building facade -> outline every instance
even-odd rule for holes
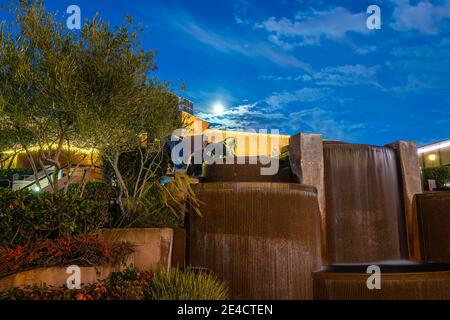
[[[194,113],[194,105],[192,101],[183,97],[179,97],[179,102],[178,107],[179,105],[179,111],[188,113],[189,114],[193,115]]]
[[[422,168],[434,167],[443,166],[450,166],[450,139],[441,141],[423,146],[418,148],[420,164]]]

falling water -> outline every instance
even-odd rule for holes
[[[369,262],[391,260],[399,260],[407,258],[407,254],[400,189],[395,152],[390,148],[365,145],[341,144],[324,144],[325,185],[326,195],[326,230],[328,259],[329,263],[346,263]]]

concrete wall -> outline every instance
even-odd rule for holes
[[[233,183],[201,183],[194,186],[201,205],[202,218],[191,211],[189,222],[189,264],[195,267],[207,268],[220,278],[228,282],[234,299],[313,299],[313,290],[311,272],[319,269],[321,264],[320,249],[320,219],[316,193],[313,187],[290,183],[237,182]]]
[[[299,133],[289,138],[289,162],[290,160],[292,174],[295,182],[312,186],[316,188],[320,213],[321,233],[322,263],[327,264],[327,244],[326,233],[322,230],[326,230],[326,207],[325,194],[324,171],[323,139],[321,134],[303,133]]]
[[[415,206],[414,196],[417,194],[422,192],[422,182],[418,158],[418,152],[416,142],[398,141],[387,145],[386,146],[394,149],[397,155],[398,168],[400,176],[402,188],[403,201],[406,223],[406,227],[409,249],[410,258],[413,260],[420,260],[420,248],[418,224]]]
[[[208,129],[203,133],[208,136],[208,142],[219,142],[224,140],[227,138],[234,138],[236,142],[236,156],[240,157],[257,156],[278,157],[281,151],[281,149],[289,144],[289,136],[285,135],[268,134],[247,132],[216,130]]]
[[[49,268],[39,268],[25,271],[10,275],[0,279],[0,291],[5,291],[17,287],[22,287],[35,284],[41,286],[45,284],[57,288],[66,285],[66,281],[69,276],[66,272],[66,267],[53,267]],[[120,271],[121,267],[100,266],[102,267],[81,267],[81,285],[94,283],[99,279],[103,279],[109,276],[110,273],[114,271]]]
[[[426,272],[413,271],[415,272],[403,272],[391,273],[382,271],[381,282],[381,289],[368,290],[367,284],[368,274],[364,272],[317,272],[313,274],[314,278],[314,298],[320,300],[446,300],[450,299],[450,271],[446,270]]]
[[[450,192],[427,192],[429,193],[418,194],[416,195],[417,213],[419,224],[419,232],[422,257],[425,262],[446,263],[450,263]]]
[[[126,241],[135,245],[135,251],[127,258],[127,264],[131,264],[142,270],[158,268],[169,268],[174,265],[184,265],[185,237],[185,233],[184,229],[159,228],[124,228],[122,229],[101,229],[101,235],[107,242],[122,241]]]

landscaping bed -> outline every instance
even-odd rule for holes
[[[120,272],[112,272],[105,278],[84,286],[80,289],[71,290],[64,286],[59,287],[44,285],[35,285],[20,287],[16,287],[9,290],[0,292],[0,300],[224,300],[229,298],[229,290],[227,285],[210,274],[189,269],[174,269],[167,271],[139,271],[138,269],[130,267]]]
[[[118,265],[125,262],[126,257],[133,252],[133,244],[125,242],[117,242],[109,244],[105,241],[95,236],[89,236],[82,235],[66,238],[61,238],[53,240],[49,239],[43,239],[31,245],[18,245],[12,248],[0,247],[0,279],[14,273],[35,268],[63,266],[75,265],[83,267],[110,265]]]
[[[10,289],[18,284],[22,286],[33,286],[37,280],[41,287],[46,281],[39,281],[40,277],[46,279],[48,283],[63,285],[66,278],[65,269],[72,264],[82,268],[86,285],[97,282],[96,270],[101,270],[104,277],[108,276],[111,270],[119,270],[132,265],[141,271],[160,268],[168,269],[175,265],[184,266],[185,232],[180,228],[110,228],[118,224],[112,213],[109,201],[104,201],[111,193],[104,193],[105,184],[87,184],[85,189],[90,191],[82,199],[74,192],[77,188],[72,187],[70,194],[54,193],[33,193],[29,191],[14,191],[7,189],[0,189],[0,267],[0,290]]]

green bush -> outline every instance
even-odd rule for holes
[[[29,244],[41,239],[53,239],[81,234],[93,234],[108,222],[108,205],[103,201],[86,200],[77,198],[72,195],[66,195],[59,193],[50,193],[44,192],[34,193],[22,190],[18,191],[12,191],[8,189],[0,189],[0,246],[7,247],[18,245]]]
[[[436,186],[439,188],[444,188],[446,184],[450,183],[450,166],[442,166],[438,167],[422,168],[424,182],[425,182],[426,185],[427,180],[431,179],[436,181]]]
[[[183,227],[184,225],[186,209],[190,208],[197,214],[201,216],[200,207],[200,202],[195,193],[189,176],[182,174],[178,174],[173,177],[165,177],[167,181],[156,181],[152,182],[142,196],[138,199],[130,197],[124,200],[124,205],[130,209],[126,215],[121,214],[119,209],[110,206],[110,212],[113,217],[114,224],[110,227],[152,227],[161,228],[166,227],[170,228]]]
[[[33,171],[32,169],[22,168],[13,168],[11,169],[0,169],[0,180],[2,180],[4,179],[12,181],[13,179],[14,174],[18,174],[21,176],[26,176],[33,175]]]
[[[190,268],[184,269],[171,269],[170,271],[160,270],[155,273],[151,286],[151,295],[153,300],[225,300],[229,298],[229,288],[225,283],[219,280],[214,276],[207,273],[194,270]]]
[[[197,272],[191,269],[174,269],[168,272],[162,270],[155,273],[148,271],[139,271],[135,268],[129,267],[122,272],[115,272],[105,279],[101,280],[94,284],[84,286],[79,290],[71,290],[64,286],[59,288],[54,288],[50,286],[41,286],[35,285],[21,288],[17,287],[7,291],[0,292],[0,300],[223,300],[229,298],[229,291],[226,285],[213,276],[203,273]]]
[[[103,200],[108,201],[112,199],[117,197],[118,190],[110,184],[103,182],[87,182],[84,187],[80,184],[69,184],[68,194],[80,197],[81,198],[89,200],[96,200],[100,201]]]

